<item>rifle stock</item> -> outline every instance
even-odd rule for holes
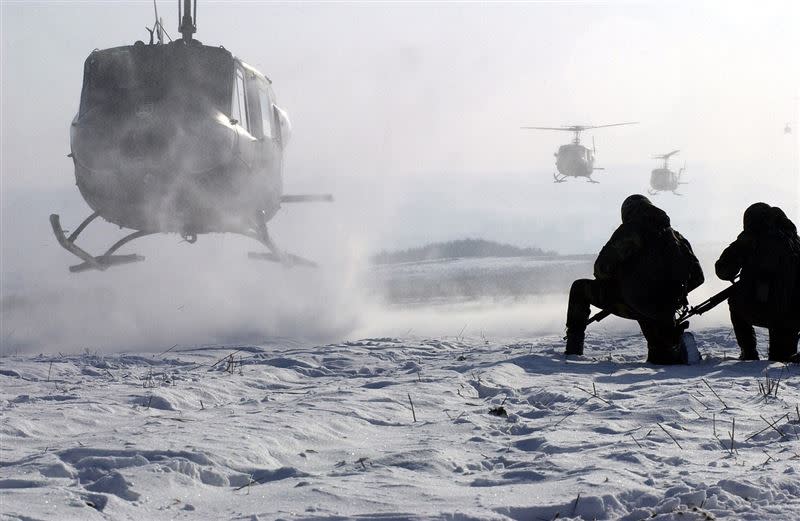
[[[611,314],[611,311],[601,309],[601,310],[589,318],[587,322],[587,326],[592,323],[601,321],[607,317]]]

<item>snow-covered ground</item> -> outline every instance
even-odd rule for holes
[[[477,338],[377,338],[320,346],[279,339],[264,345],[177,347],[165,353],[11,356],[0,359],[0,462],[0,518],[27,520],[62,519],[493,519],[538,520],[569,519],[728,519],[777,520],[800,519],[799,367],[765,362],[738,362],[729,329],[710,329],[696,332],[705,361],[691,367],[657,367],[642,363],[645,349],[640,335],[588,334],[586,357],[564,360],[562,341],[556,336],[511,341]],[[780,380],[776,396],[765,397],[760,388],[767,381]]]

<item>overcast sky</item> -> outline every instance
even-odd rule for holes
[[[309,227],[337,225],[336,233],[360,239],[367,250],[409,246],[430,240],[477,236],[569,252],[598,250],[617,222],[619,204],[627,194],[646,191],[652,155],[681,148],[675,166],[688,162],[686,196],[660,195],[656,201],[671,213],[676,226],[696,241],[729,241],[737,231],[744,206],[759,199],[784,206],[796,216],[798,196],[797,119],[800,73],[798,65],[800,6],[797,2],[545,2],[521,4],[290,4],[202,1],[199,6],[197,38],[207,44],[224,46],[271,77],[280,103],[291,116],[295,132],[286,157],[287,192],[334,192],[338,201],[328,208],[294,207],[280,214],[273,226],[293,248],[302,247]],[[67,132],[79,100],[83,62],[91,50],[146,40],[153,17],[152,2],[2,2],[2,192],[5,271],[27,263],[31,254],[67,259],[50,238],[46,214],[57,210],[72,222],[89,212],[75,188]],[[635,120],[640,125],[599,130],[584,136],[598,147],[599,186],[577,181],[553,185],[553,152],[570,134],[519,130],[522,125],[602,124]],[[177,36],[176,2],[159,1],[160,13],[173,36]],[[795,134],[784,135],[783,126],[794,119]]]
[[[653,199],[671,215],[674,226],[704,252],[706,264],[740,231],[742,210],[757,199],[780,205],[798,216],[798,126],[800,6],[799,2],[548,2],[521,4],[287,4],[200,1],[197,38],[209,45],[222,45],[272,78],[280,105],[291,115],[295,130],[286,155],[285,186],[287,193],[333,192],[335,204],[286,206],[270,224],[273,238],[286,249],[320,261],[321,270],[287,270],[246,260],[254,245],[237,236],[204,236],[193,246],[174,236],[149,237],[125,247],[123,253],[143,253],[148,261],[103,272],[70,275],[66,268],[77,260],[57,245],[46,217],[56,211],[70,230],[90,212],[76,188],[69,153],[69,124],[78,106],[84,61],[92,49],[125,45],[149,38],[144,26],[153,24],[152,2],[95,1],[19,2],[0,0],[2,119],[0,195],[0,291],[8,307],[0,317],[2,349],[115,349],[258,338],[258,334],[338,339],[364,327],[378,334],[401,334],[395,314],[378,321],[360,296],[365,255],[381,249],[405,248],[436,240],[478,237],[566,252],[597,252],[619,222],[619,205],[628,194],[647,191],[653,155],[681,149],[673,165],[688,164],[684,196],[660,195]],[[584,135],[597,143],[600,184],[552,182],[553,152],[571,136],[563,133],[519,130],[525,125],[603,124],[639,120],[639,125],[604,129]],[[564,302],[559,300],[543,309],[526,309],[502,328],[512,332],[549,316],[549,324],[560,325]],[[99,222],[86,230],[80,241],[89,251],[102,251],[125,232]],[[176,2],[158,2],[167,30],[177,36]],[[484,328],[482,313],[471,317],[455,316],[450,322]],[[450,333],[440,314],[424,315]],[[488,311],[507,318],[507,309],[494,306]],[[783,134],[788,121],[795,133]]]

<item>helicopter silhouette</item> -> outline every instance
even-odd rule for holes
[[[192,244],[201,233],[232,233],[251,237],[267,248],[266,252],[250,252],[250,257],[278,262],[288,266],[297,265],[315,266],[314,262],[281,250],[267,232],[267,222],[278,212],[283,203],[332,201],[332,195],[283,195],[283,152],[290,138],[291,126],[287,113],[276,104],[271,80],[224,48],[204,45],[192,37],[196,30],[196,1],[192,17],[192,0],[183,0],[183,15],[178,0],[179,38],[173,41],[165,29],[156,9],[156,23],[150,31],[150,42],[92,51],[85,62],[79,110],[72,122],[70,132],[71,153],[78,189],[93,212],[67,237],[57,214],[50,215],[51,226],[60,245],[83,261],[69,271],[104,270],[112,266],[144,260],[139,254],[116,255],[120,247],[140,237],[161,233],[176,233]],[[111,245],[103,254],[94,256],[75,244],[76,239],[97,216],[132,232]]]
[[[660,192],[665,191],[670,191],[676,195],[683,195],[677,192],[678,186],[689,183],[681,182],[681,178],[686,169],[685,164],[677,173],[669,169],[669,159],[680,151],[676,149],[666,154],[653,156],[653,159],[657,159],[664,160],[661,168],[651,170],[651,178],[650,180],[651,188],[647,190],[650,195],[656,195]]]
[[[593,138],[591,149],[580,143],[580,135],[583,131],[592,129],[634,124],[639,122],[620,123],[592,126],[576,125],[557,127],[519,127],[523,129],[552,130],[574,132],[572,143],[561,145],[555,154],[556,160],[556,166],[558,173],[553,174],[554,182],[559,183],[565,182],[568,177],[585,177],[589,183],[599,183],[591,178],[593,170],[604,170],[604,168],[594,166],[596,151]]]

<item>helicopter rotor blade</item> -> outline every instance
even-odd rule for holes
[[[573,132],[577,130],[577,128],[575,127],[542,127],[526,126],[522,126],[524,127],[520,127],[520,129],[531,129],[548,130],[565,131],[569,131]]]
[[[637,124],[640,122],[622,122],[624,123],[619,123],[600,125],[567,125],[560,127],[547,127],[529,126],[519,127],[522,129],[529,129],[550,130],[574,132],[580,132],[592,129],[626,125]]]
[[[681,151],[679,150],[674,150],[666,154],[652,156],[653,159],[667,159],[671,157],[672,155],[676,154]]]
[[[622,122],[624,123],[604,124],[605,125],[584,126],[580,127],[584,130],[592,129],[609,127],[626,125],[637,124],[640,122]]]

